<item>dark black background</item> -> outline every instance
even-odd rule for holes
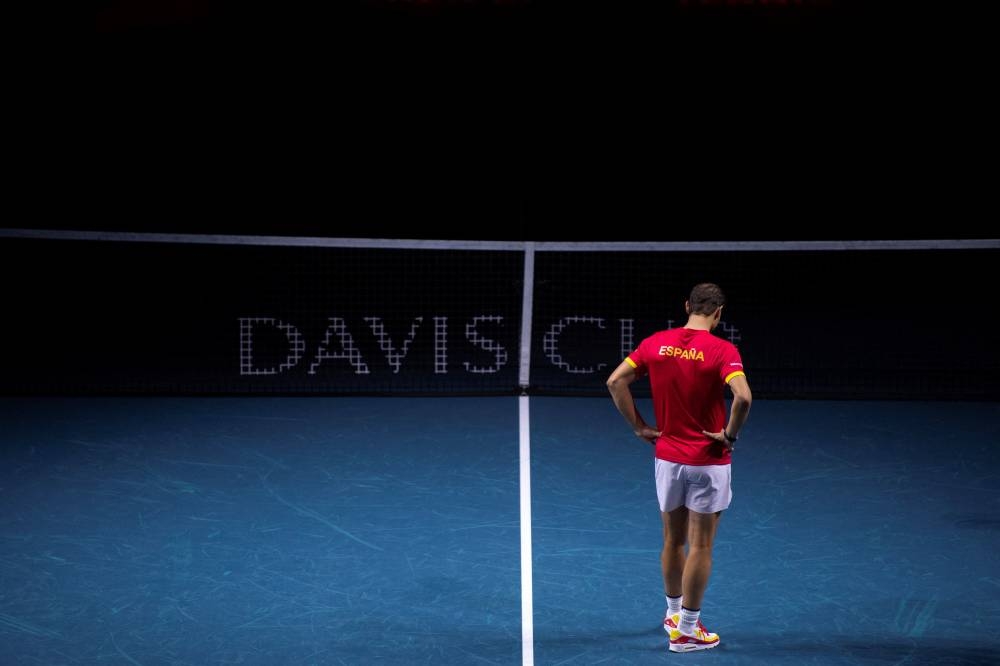
[[[93,49],[82,91],[63,90],[46,78],[36,83],[59,99],[41,105],[32,125],[11,125],[12,151],[7,179],[12,214],[4,226],[163,232],[520,240],[735,240],[996,238],[990,168],[996,151],[990,21],[969,2],[851,4],[836,0],[783,6],[613,3],[350,3],[106,0],[98,4]],[[196,356],[204,330],[185,330],[169,312],[175,294],[200,294],[201,275],[172,253],[149,265],[147,283],[122,278],[115,262],[95,268],[100,252],[123,252],[142,267],[145,255],[84,243],[53,243],[22,254],[23,241],[7,241],[5,271],[15,292],[2,346],[24,378],[69,382],[66,367],[103,358],[96,348],[127,349],[146,359],[145,344],[168,350],[172,339]],[[813,328],[890,314],[897,327],[875,326],[889,337],[956,318],[976,320],[970,332],[941,335],[941,348],[952,349],[969,334],[976,350],[987,350],[997,314],[988,304],[990,256],[969,263],[974,253],[941,253],[920,263],[912,252],[868,256],[887,262],[861,271],[851,262],[825,269],[793,272],[747,264],[747,286],[773,275],[761,313],[783,311],[782,298],[812,308],[812,294],[823,294]],[[913,356],[891,362],[922,378],[913,395],[935,395],[934,368],[959,386],[977,364],[962,356],[962,371],[941,364],[937,346],[912,338]],[[117,322],[157,322],[168,318],[119,344]],[[644,275],[613,272],[609,280],[640,281]],[[863,372],[838,386],[870,381]],[[864,372],[886,371],[884,358]],[[734,304],[756,295],[734,293]],[[739,290],[735,274],[723,286]],[[694,274],[677,277],[686,289]],[[787,376],[776,361],[774,377]]]
[[[91,120],[63,172],[50,179],[27,179],[41,203],[21,226],[346,236],[563,240],[729,240],[734,239],[983,237],[980,220],[994,218],[981,159],[996,147],[984,74],[991,59],[986,19],[973,3],[854,3],[832,0],[795,3],[395,2],[286,3],[107,0],[98,6]]]

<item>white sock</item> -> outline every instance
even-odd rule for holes
[[[672,615],[680,613],[682,605],[682,601],[683,597],[680,595],[673,597],[666,595],[666,599],[668,608],[668,615],[672,616]]]
[[[678,627],[681,632],[688,635],[694,635],[700,615],[700,609],[689,609],[683,606],[680,611],[680,622]]]

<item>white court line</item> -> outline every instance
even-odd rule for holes
[[[532,323],[534,282],[534,257],[535,243],[525,242],[524,260],[522,310],[522,327],[520,341],[520,355],[519,384],[522,394],[519,398],[519,478],[520,500],[520,535],[522,652],[522,666],[534,666],[533,639],[533,604],[530,469],[530,422],[529,399],[527,392],[530,382],[531,334]]]
[[[520,524],[521,596],[522,648],[522,666],[534,666],[533,645],[533,603],[532,570],[530,468],[530,434],[529,397],[525,395],[519,397],[519,450]]]

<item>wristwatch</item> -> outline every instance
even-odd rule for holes
[[[737,441],[737,437],[731,436],[730,436],[726,430],[723,430],[723,435],[726,440],[732,443],[734,443]]]

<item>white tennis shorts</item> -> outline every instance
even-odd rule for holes
[[[731,481],[731,464],[696,466],[671,462],[655,458],[655,475],[657,495],[661,512],[669,512],[683,505],[692,511],[699,513],[716,513],[729,507],[732,498]]]

